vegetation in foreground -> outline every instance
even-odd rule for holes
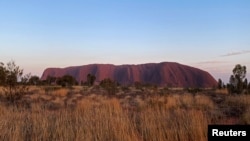
[[[184,141],[188,140],[197,141],[207,141],[207,124],[250,124],[250,95],[228,95],[226,90],[202,90],[196,93],[191,93],[187,90],[177,89],[149,88],[141,90],[131,87],[126,88],[119,87],[115,95],[109,95],[105,90],[100,87],[83,87],[79,86],[70,88],[64,88],[53,86],[31,86],[30,93],[25,95],[14,105],[6,100],[4,95],[1,96],[0,115],[0,140],[26,140],[83,140],[118,141],[139,141],[143,140],[148,141],[163,141],[167,140],[176,141]]]

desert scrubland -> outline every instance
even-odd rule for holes
[[[0,140],[24,141],[49,140],[53,140],[102,141],[164,141],[168,140],[173,141],[207,141],[207,128],[208,124],[250,124],[250,95],[228,95],[226,89],[217,90],[215,89],[193,89],[153,87],[144,87],[139,89],[134,87],[118,87],[115,93],[111,94],[104,89],[98,86],[75,86],[68,88],[63,88],[59,86],[29,86],[28,92],[20,99],[11,104],[8,100],[1,89],[0,108]]]

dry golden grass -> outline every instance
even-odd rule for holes
[[[218,94],[226,94],[224,95],[228,94],[228,93],[227,89],[217,89],[215,92]]]
[[[243,120],[245,124],[250,124],[250,106],[248,106],[246,110],[246,113],[245,111],[242,117],[242,121]]]
[[[49,111],[36,104],[32,105],[32,111],[27,111],[20,110],[13,108],[8,108],[0,107],[0,119],[1,117],[0,128],[1,131],[0,140],[59,140],[77,140],[81,141],[83,140],[87,141],[98,140],[102,141],[105,140],[124,141],[155,140],[159,141],[172,140],[172,141],[179,140],[206,141],[206,129],[207,121],[205,115],[199,110],[190,110],[177,109],[173,111],[160,107],[160,105],[149,107],[139,112],[123,110],[118,99],[114,98],[109,100],[105,98],[99,103],[91,99],[86,98],[74,110],[68,109],[62,109],[55,111]]]
[[[139,95],[126,95],[121,98],[115,96],[111,96],[94,94],[87,95],[80,93],[81,88],[68,89],[64,88],[60,89],[56,89],[47,93],[43,88],[35,87],[31,90],[35,93],[25,96],[25,100],[29,98],[33,101],[28,108],[11,106],[0,105],[0,140],[5,140],[22,141],[55,140],[62,141],[66,140],[75,141],[162,141],[207,141],[207,125],[213,123],[219,123],[223,120],[224,124],[233,123],[226,119],[231,119],[231,112],[239,112],[238,119],[241,123],[250,123],[250,95],[228,96],[219,104],[213,101],[212,97],[204,94],[190,94],[186,93],[180,94],[154,95],[147,96]],[[232,119],[236,118],[233,114]]]
[[[4,92],[3,91],[3,87],[0,86],[0,93]]]
[[[250,122],[250,115],[249,111],[250,103],[250,95],[229,95],[231,96],[227,96],[225,100],[221,105],[222,108],[221,108],[224,113],[228,116],[230,116],[239,120],[240,124],[249,124]]]
[[[61,89],[56,90],[51,93],[51,95],[62,97],[68,96],[67,95],[69,91],[69,90],[65,88],[61,88]]]

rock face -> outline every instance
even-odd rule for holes
[[[63,68],[47,68],[43,73],[41,79],[44,80],[49,76],[60,77],[67,74],[71,75],[76,78],[77,82],[81,82],[81,81],[85,82],[89,73],[96,76],[96,82],[99,82],[105,78],[109,78],[118,82],[123,85],[129,85],[135,82],[154,84],[162,86],[185,87],[212,87],[217,85],[217,81],[207,72],[196,68],[172,62],[163,62],[161,63],[152,63],[136,65],[123,65],[101,64],[92,64],[88,65],[71,67]]]

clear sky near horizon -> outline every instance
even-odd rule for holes
[[[249,79],[250,65],[250,0],[104,0],[14,0],[0,0],[0,62],[6,63],[13,60],[27,73],[40,76],[45,68],[52,67],[62,67],[83,65],[95,63],[122,64],[137,64],[146,63],[175,62],[199,68],[209,72],[213,75],[215,79],[221,78],[227,82],[235,65],[238,64],[246,65]]]

